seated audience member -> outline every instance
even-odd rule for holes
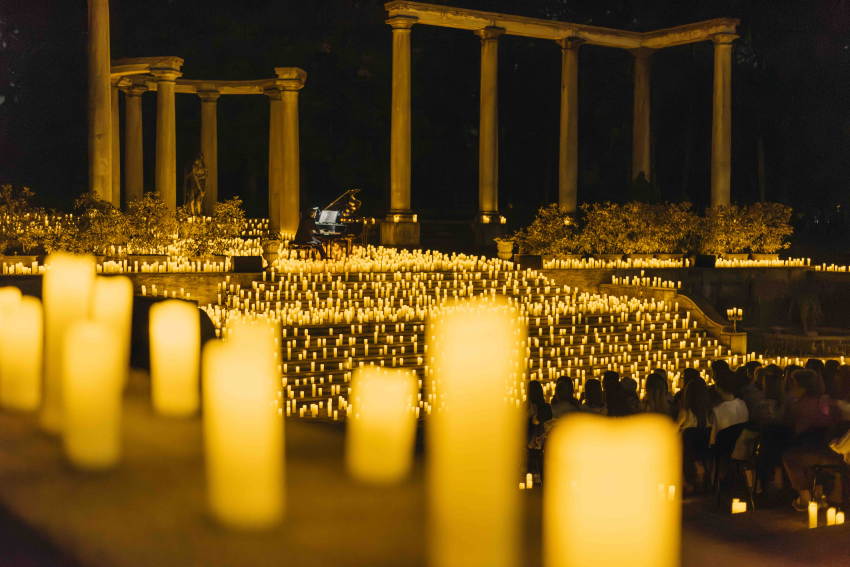
[[[557,379],[555,386],[555,391],[551,401],[551,410],[554,418],[558,418],[568,413],[580,411],[580,402],[574,397],[573,382],[570,377],[562,376]]]
[[[613,371],[607,371],[603,373],[602,384],[606,409],[607,416],[623,416],[629,414],[623,390],[618,373]]]
[[[838,369],[840,365],[839,361],[832,359],[825,361],[822,375],[825,388],[825,392],[830,398],[834,400],[840,397],[838,389],[839,389],[837,374]]]
[[[841,365],[836,371],[834,379],[836,391],[836,395],[833,400],[835,405],[840,413],[840,419],[844,421],[850,421],[850,365]]]
[[[545,423],[552,419],[552,411],[550,405],[546,402],[543,388],[540,382],[532,379],[528,384],[527,401],[527,410],[528,414],[527,422],[528,471],[535,476],[535,480],[539,480],[542,475],[543,453],[543,445],[546,433]]]
[[[683,370],[680,385],[679,391],[674,395],[673,399],[676,414],[677,416],[682,407],[682,400],[685,389],[690,381],[697,378],[702,379],[699,371],[693,368],[687,368]]]
[[[588,379],[585,383],[581,401],[581,407],[582,411],[604,415],[606,414],[606,408],[601,384],[599,380],[595,379]]]
[[[659,374],[653,372],[647,378],[645,386],[645,395],[640,406],[643,412],[657,413],[673,418],[673,404],[668,392],[668,385],[666,379]]]
[[[744,401],[750,416],[755,414],[757,406],[760,404],[764,397],[763,391],[757,386],[755,377],[761,363],[756,363],[757,366],[753,366],[752,362],[744,366],[738,368],[736,374],[739,386],[735,394]]]
[[[759,369],[756,378],[761,394],[760,398],[751,411],[749,407],[751,421],[760,428],[779,425],[783,423],[785,412],[785,385],[781,369],[775,365],[771,365]]]
[[[786,418],[793,435],[788,449],[781,456],[789,482],[798,495],[793,504],[794,508],[801,511],[806,509],[813,496],[810,489],[812,481],[812,468],[816,465],[829,465],[842,463],[842,458],[828,447],[830,429],[834,422],[834,406],[824,392],[824,386],[820,375],[814,370],[808,369],[796,370],[791,376],[792,383],[791,400],[787,407]]]
[[[763,393],[763,398],[755,409],[755,413],[751,415],[751,420],[760,432],[760,457],[757,462],[759,479],[763,479],[760,488],[764,491],[769,492],[782,486],[782,452],[790,436],[790,432],[784,422],[786,399],[784,379],[782,371],[776,364],[758,369],[757,380]]]
[[[730,372],[717,372],[715,376],[715,391],[720,401],[713,407],[710,418],[711,423],[710,446],[715,444],[719,433],[728,428],[736,425],[745,423],[750,419],[746,404],[739,398],[735,396],[736,384],[736,376]]]
[[[638,413],[641,411],[640,402],[637,391],[638,387],[637,383],[634,379],[626,377],[620,381],[620,387],[623,398],[624,408],[625,413],[620,414],[622,415],[630,415]]]
[[[696,487],[705,485],[706,467],[709,456],[708,444],[709,434],[709,417],[711,410],[711,398],[705,382],[700,376],[698,372],[694,370],[695,374],[691,373],[681,393],[681,406],[678,412],[677,423],[682,436],[684,481],[686,492],[692,492]]]

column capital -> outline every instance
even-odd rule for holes
[[[126,96],[134,97],[143,95],[148,89],[146,85],[142,84],[132,83],[128,85],[121,88]]]
[[[277,87],[268,87],[263,89],[263,93],[271,100],[278,100],[276,101],[282,100],[282,90]]]
[[[178,77],[182,76],[182,66],[184,62],[182,58],[174,56],[165,56],[153,61],[150,66],[150,72],[154,77],[157,82],[170,81],[175,81]]]
[[[558,44],[562,50],[577,50],[581,45],[585,43],[585,40],[580,37],[576,36],[569,36],[556,40]]]
[[[719,33],[711,36],[712,42],[716,45],[731,45],[734,41],[740,37],[739,35],[732,33]]]
[[[489,26],[472,32],[477,36],[483,41],[487,41],[496,40],[505,32],[504,28],[492,26]]]
[[[414,16],[403,16],[399,15],[387,18],[385,22],[392,27],[394,31],[398,30],[403,31],[410,31],[410,30],[414,24],[418,23],[418,18]]]
[[[275,83],[278,88],[283,91],[297,91],[302,89],[306,83],[307,73],[303,69],[296,67],[277,67],[274,69],[277,76]]]
[[[635,48],[629,50],[636,59],[647,59],[651,57],[656,50],[652,48],[641,47]]]
[[[207,90],[200,90],[196,93],[202,102],[216,102],[220,98],[221,94],[218,90],[211,89]]]

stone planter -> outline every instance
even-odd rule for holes
[[[752,253],[751,256],[753,260],[779,260],[779,253]]]
[[[263,256],[233,256],[231,259],[233,273],[258,273],[263,271]]]
[[[505,260],[510,260],[512,256],[514,244],[513,240],[495,240],[497,247],[497,254],[498,258]]]
[[[716,265],[717,255],[701,254],[697,254],[692,257],[692,263],[693,267],[700,268],[714,268]]]

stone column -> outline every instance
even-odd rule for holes
[[[562,53],[562,63],[560,117],[559,150],[559,205],[562,210],[571,213],[575,213],[577,209],[578,154],[578,80],[579,48],[584,41],[577,37],[569,37],[558,40]]]
[[[410,36],[412,26],[417,22],[417,18],[406,16],[395,16],[386,20],[392,28],[392,92],[391,115],[390,196],[390,208],[386,219],[381,228],[381,239],[384,244],[393,245],[417,245],[419,241],[419,227],[416,217],[411,210],[411,64],[410,60],[411,44]]]
[[[479,152],[479,223],[498,223],[499,218],[498,195],[498,138],[499,134],[498,115],[498,38],[505,32],[502,28],[488,27],[474,32],[481,39],[480,101]]]
[[[276,88],[265,90],[270,103],[269,124],[268,190],[268,202],[270,225],[271,230],[276,233],[282,231],[281,218],[281,199],[283,184],[283,134],[284,130],[283,117],[283,99],[282,92]]]
[[[151,72],[154,76],[157,86],[156,158],[155,188],[160,198],[172,212],[177,209],[177,193],[176,189],[177,177],[176,150],[175,82],[181,74],[182,58],[178,65],[151,68]]]
[[[88,115],[89,189],[102,200],[112,201],[112,161],[111,72],[109,5],[108,0],[88,0]]]
[[[133,85],[125,89],[125,204],[131,201],[141,199],[143,195],[143,144],[142,95],[147,89],[142,85]]]
[[[653,50],[645,48],[633,49],[634,62],[633,140],[632,180],[636,178],[642,171],[647,180],[651,179],[651,58]]]
[[[111,91],[111,114],[112,154],[112,181],[111,202],[114,207],[121,208],[121,192],[120,143],[120,120],[119,89],[117,85],[113,85]]]
[[[713,36],[714,48],[713,109],[711,163],[711,207],[731,204],[731,129],[732,95],[731,81],[732,77],[732,52],[733,42],[738,36],[734,34],[724,33]]]
[[[299,93],[306,81],[306,72],[299,68],[275,68],[275,72],[278,78],[277,82],[282,96],[282,119],[283,131],[282,135],[283,149],[283,174],[281,186],[280,209],[280,230],[285,233],[294,234],[297,230],[300,219],[300,153],[298,99]]]
[[[200,147],[207,173],[205,194],[203,202],[203,213],[209,216],[213,214],[215,205],[218,201],[218,175],[217,160],[218,156],[217,137],[217,101],[221,94],[215,90],[205,90],[197,92],[201,102],[201,120]]]

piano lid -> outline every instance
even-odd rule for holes
[[[362,203],[356,196],[362,189],[349,189],[344,192],[335,199],[329,204],[321,210],[322,213],[326,211],[337,211],[336,222],[344,222],[350,220],[353,215],[358,211]]]

